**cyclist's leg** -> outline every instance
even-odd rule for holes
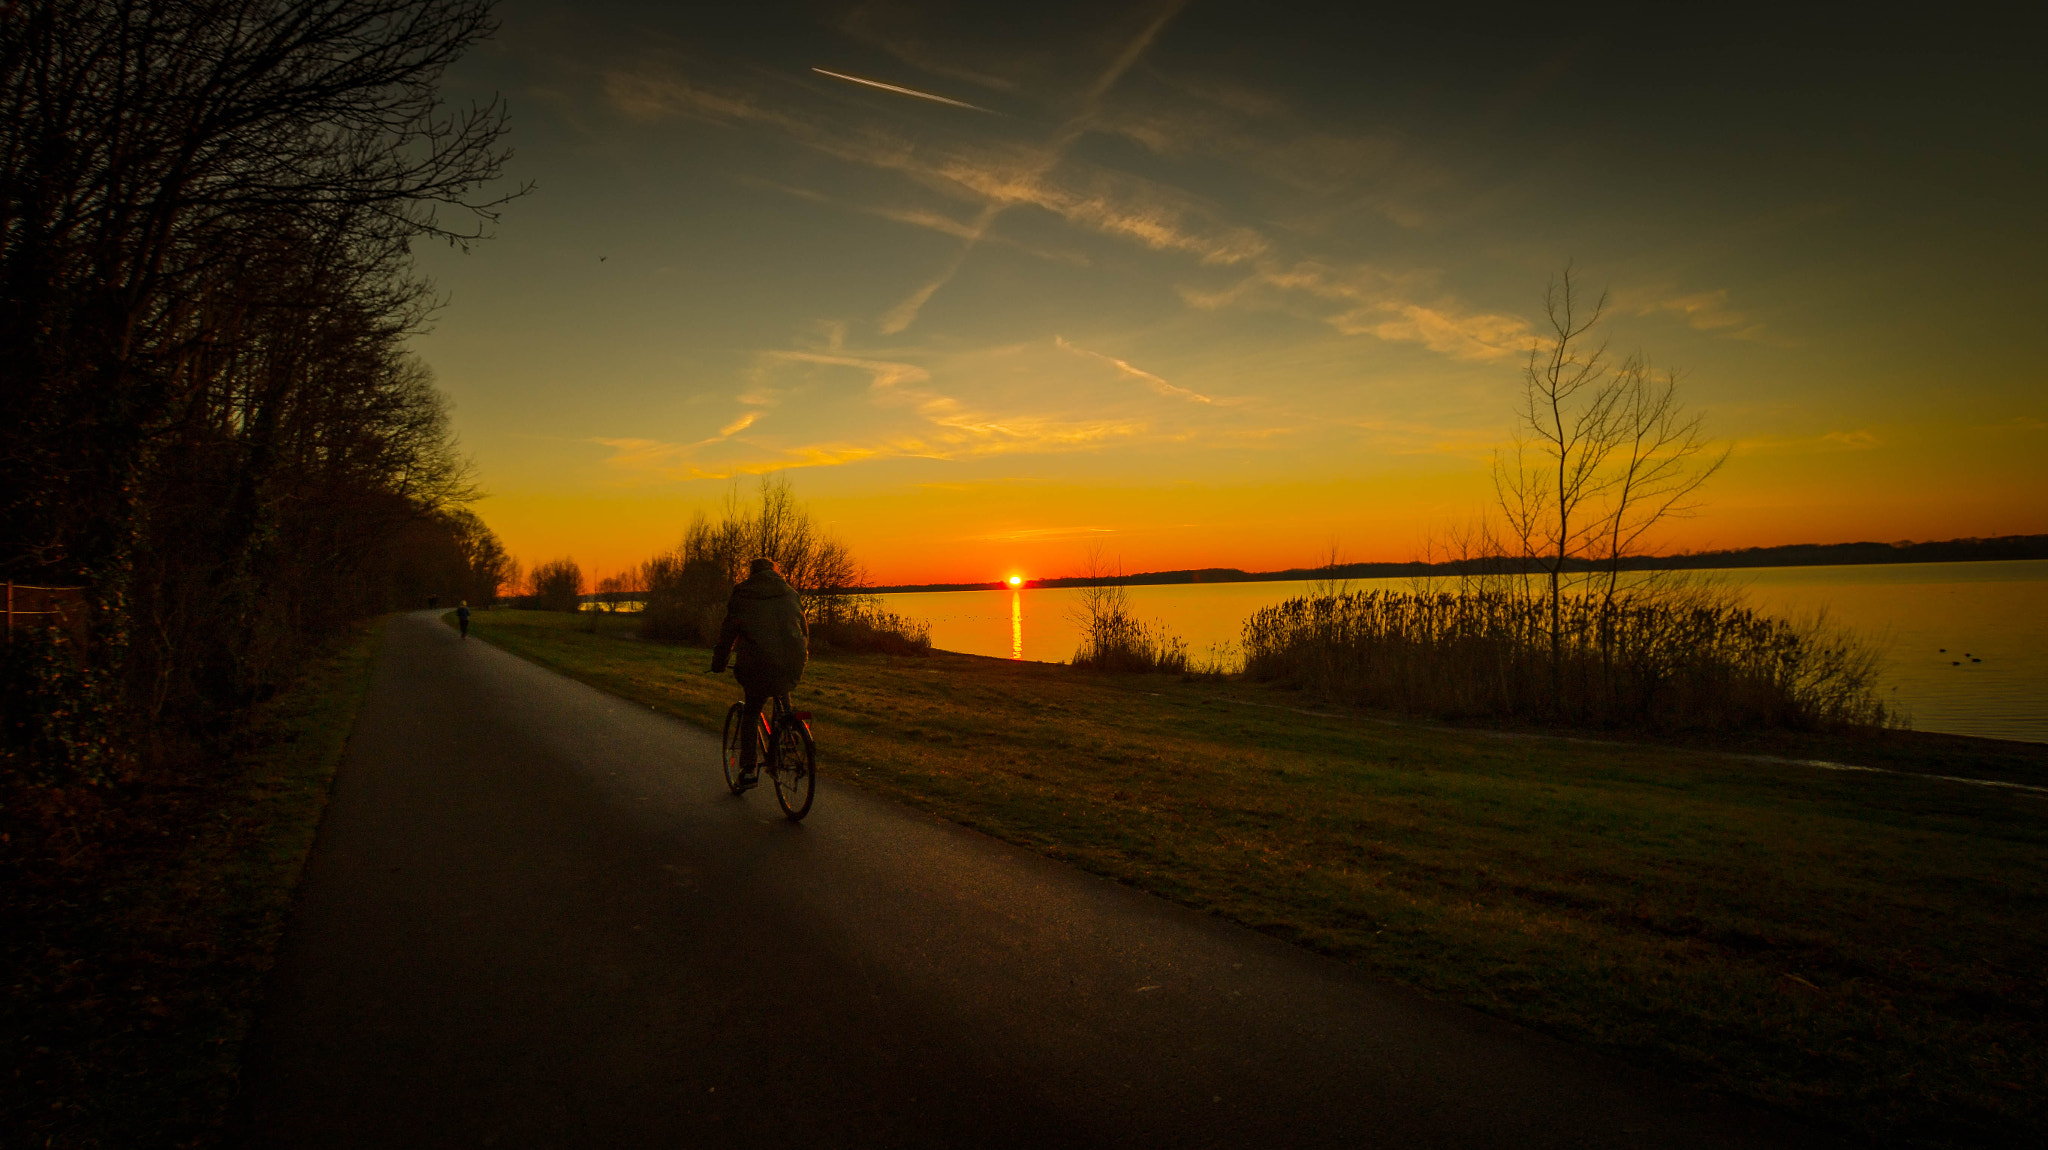
[[[770,697],[769,693],[757,691],[742,684],[745,691],[745,712],[743,719],[741,746],[741,764],[743,772],[753,772],[759,759],[759,737],[761,712]]]
[[[788,696],[784,694],[772,694],[774,706],[766,711],[770,719],[761,725],[764,729],[764,736],[772,741],[779,740],[783,718],[790,710]],[[776,753],[777,748],[771,747],[763,751],[763,758],[768,759]]]

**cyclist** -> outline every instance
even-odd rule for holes
[[[465,600],[462,600],[455,613],[457,617],[462,639],[466,641],[470,622],[471,612]]]
[[[777,571],[771,558],[752,559],[749,576],[732,589],[713,658],[712,673],[721,673],[737,647],[735,675],[743,689],[746,709],[742,728],[741,785],[750,787],[757,782],[758,732],[761,710],[770,697],[786,696],[799,681],[808,658],[807,637],[798,593]]]

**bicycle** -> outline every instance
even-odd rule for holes
[[[790,710],[786,696],[773,696],[759,717],[757,745],[760,766],[774,783],[778,803],[789,821],[803,820],[813,803],[816,772],[816,747],[808,725],[810,712]],[[742,782],[740,765],[746,712],[745,703],[734,703],[726,714],[723,736],[723,766],[728,789],[737,796],[753,786]]]

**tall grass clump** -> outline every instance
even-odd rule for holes
[[[1558,599],[1496,591],[1447,593],[1373,591],[1298,598],[1261,610],[1246,621],[1243,643],[1247,675],[1303,688],[1356,705],[1443,717],[1543,721],[1595,727],[1658,729],[1820,729],[1886,725],[1894,720],[1876,693],[1876,654],[1853,637],[1816,624],[1801,626],[1705,592],[1568,596]]]
[[[1120,584],[1100,583],[1083,587],[1077,616],[1082,628],[1082,641],[1072,661],[1072,666],[1103,671],[1185,673],[1189,667],[1189,654],[1185,640],[1167,631],[1163,626],[1141,622],[1131,611],[1126,590]]]

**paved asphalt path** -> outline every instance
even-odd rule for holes
[[[521,661],[419,613],[393,621],[325,818],[250,1055],[240,1134],[255,1147],[1341,1146],[1346,1147],[1811,1146],[1814,1132],[1690,1091],[1501,1022],[1360,976],[1343,965],[831,783],[831,746],[820,749],[825,779],[806,823],[787,824],[765,785],[742,799],[724,793],[715,738]]]

